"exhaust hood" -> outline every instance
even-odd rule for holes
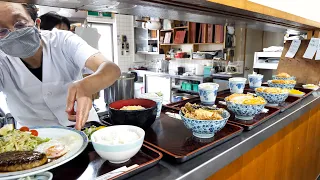
[[[203,0],[14,0],[13,2],[33,3],[45,6],[49,6],[82,10],[110,12],[139,16],[159,17],[165,19],[171,19],[195,22],[218,24],[228,25],[229,24],[234,24],[245,25],[252,28],[256,28],[271,31],[284,32],[288,29],[307,30],[316,28],[314,27],[303,24],[262,14],[247,11]]]

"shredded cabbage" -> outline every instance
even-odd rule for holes
[[[15,130],[10,131],[4,136],[0,137],[0,153],[2,153],[10,151],[33,151],[38,145],[48,141],[51,139],[47,138],[42,139],[42,138],[31,135],[29,132],[24,132],[15,129]]]

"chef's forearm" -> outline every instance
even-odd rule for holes
[[[93,94],[112,85],[119,77],[121,73],[121,72],[118,66],[115,64],[111,62],[103,62],[99,67],[95,73],[89,76],[88,76],[81,81],[81,85],[85,88],[87,93]]]

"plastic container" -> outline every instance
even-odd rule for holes
[[[146,94],[142,94],[140,97],[140,98],[153,100],[154,101],[157,103],[157,117],[155,118],[159,118],[161,113],[163,98],[163,96],[160,96],[156,93],[144,93]]]
[[[192,90],[196,92],[200,91],[199,90],[199,84],[192,84]]]
[[[186,83],[186,89],[185,90],[191,91],[192,89],[192,84],[190,83]]]
[[[186,90],[186,82],[182,82],[181,88],[182,90]]]

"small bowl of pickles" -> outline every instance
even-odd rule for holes
[[[290,91],[289,89],[289,96],[298,97],[302,97],[306,94],[303,92],[295,89],[291,89]]]

